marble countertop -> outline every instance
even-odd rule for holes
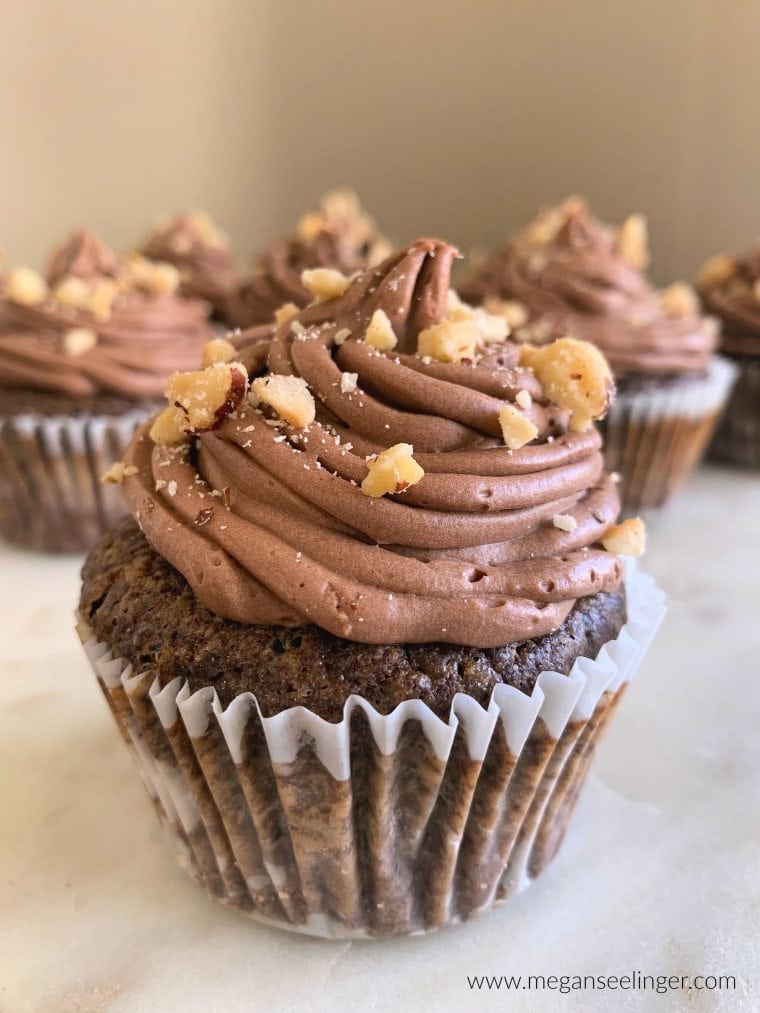
[[[365,943],[309,940],[259,926],[209,900],[176,866],[72,630],[72,618],[80,559],[39,557],[0,546],[2,596],[0,682],[0,1011],[59,1013],[281,1010],[651,1010],[758,1010],[760,997],[760,477],[705,468],[667,511],[651,520],[647,566],[669,593],[669,615],[612,725],[560,855],[528,892],[480,920],[427,937]],[[651,975],[734,974],[736,991],[646,992],[472,991],[467,975],[625,975],[635,971]]]

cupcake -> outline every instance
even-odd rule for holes
[[[723,254],[716,255],[703,266],[698,279],[698,287],[706,308],[722,321],[721,350],[737,367],[737,379],[727,408],[718,426],[709,452],[714,459],[750,467],[760,467],[760,245],[742,257],[730,257]]]
[[[235,294],[228,303],[225,319],[232,326],[246,327],[272,321],[276,309],[290,302],[299,308],[305,307],[313,297],[302,279],[303,271],[314,269],[335,269],[348,276],[365,267],[378,263],[391,250],[388,242],[377,230],[376,224],[362,209],[355,193],[347,188],[327,193],[322,199],[318,210],[303,215],[297,224],[294,234],[281,239],[256,256],[250,274],[242,279]]]
[[[170,372],[194,366],[210,336],[206,303],[177,298],[178,273],[174,267],[134,257],[121,261],[90,232],[79,231],[51,256],[46,279],[26,266],[9,270],[0,283],[0,533],[10,541],[42,551],[79,551],[88,548],[125,513],[120,490],[100,484],[100,476],[115,457],[120,457],[137,426],[155,411]]]
[[[230,247],[229,237],[217,227],[209,215],[201,210],[168,218],[158,223],[139,249],[140,253],[150,260],[174,265],[180,273],[180,294],[190,299],[201,299],[210,303],[216,316],[223,317],[229,299],[238,285],[238,273]]]
[[[617,484],[604,472],[596,419],[613,396],[608,367],[595,347],[569,338],[534,350],[506,342],[504,320],[463,305],[449,289],[453,247],[436,240],[419,240],[336,290],[334,274],[310,276],[314,304],[280,323],[271,345],[215,346],[208,369],[171,378],[166,409],[138,432],[120,463],[131,516],[92,552],[83,568],[79,631],[104,693],[184,866],[216,896],[234,908],[281,927],[314,934],[372,936],[427,931],[469,918],[519,892],[540,872],[558,850],[596,746],[662,614],[659,592],[622,554],[639,555],[645,534],[639,519],[618,523]]]
[[[565,333],[593,342],[607,357],[617,382],[618,397],[604,424],[606,466],[622,475],[621,495],[627,511],[660,506],[679,488],[699,461],[729,393],[734,371],[726,360],[716,357],[717,328],[714,320],[700,316],[697,297],[689,286],[679,281],[657,292],[643,273],[649,261],[646,222],[641,215],[631,215],[618,230],[597,221],[580,198],[572,198],[555,208],[545,210],[503,248],[495,252],[460,289],[466,298],[505,314],[519,340],[539,344]]]

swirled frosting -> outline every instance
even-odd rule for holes
[[[180,293],[186,297],[208,300],[218,311],[223,311],[228,299],[238,283],[238,274],[227,236],[214,223],[206,213],[197,211],[176,216],[158,224],[142,244],[140,253],[152,260],[174,264],[180,272],[181,282]]]
[[[726,352],[750,355],[760,355],[760,244],[742,256],[719,255],[707,263],[700,274],[698,286],[705,307],[722,321],[723,327],[722,347]]]
[[[246,404],[215,429],[177,447],[153,444],[147,425],[137,434],[125,458],[127,503],[153,548],[185,576],[199,599],[216,614],[245,623],[294,625],[315,624],[342,638],[366,643],[443,642],[486,647],[522,641],[558,628],[578,598],[617,587],[622,572],[618,558],[598,545],[620,510],[615,485],[603,471],[598,431],[571,432],[566,414],[547,401],[533,372],[518,366],[519,347],[507,342],[487,347],[477,359],[446,363],[415,355],[419,333],[446,317],[453,248],[439,240],[419,240],[359,275],[341,297],[308,308],[278,328],[270,346],[260,340],[240,353],[251,374],[264,365],[274,374],[295,375],[305,380],[316,401],[317,418],[307,429],[295,430],[263,408]],[[406,491],[371,499],[360,490],[369,458],[402,441],[410,443],[425,476]],[[537,428],[536,440],[516,451],[507,450],[499,432],[499,409],[517,399]],[[398,347],[385,354],[361,339],[378,308],[387,314],[399,339]],[[557,514],[570,519],[562,530],[552,522]],[[356,373],[356,385],[341,382]]]
[[[543,211],[537,218],[485,261],[472,279],[461,286],[462,295],[472,302],[484,302],[493,297],[520,302],[527,312],[530,322],[515,334],[521,340],[540,341],[567,334],[592,342],[604,352],[617,378],[629,375],[671,375],[704,371],[717,344],[715,329],[693,310],[671,312],[637,264],[626,258],[619,231],[594,219],[584,201],[573,197],[560,206]]]
[[[41,292],[28,298],[13,288],[11,271],[0,285],[0,387],[52,392],[76,398],[108,393],[140,400],[161,397],[169,372],[194,368],[211,334],[207,322],[208,305],[179,297],[172,291],[156,290],[155,281],[166,282],[164,274],[155,279],[149,270],[135,274],[135,265],[120,260],[89,231],[78,232],[52,255],[47,272],[47,283],[30,271]]]
[[[226,316],[230,323],[241,327],[270,322],[276,310],[290,301],[299,307],[307,306],[313,296],[300,280],[303,270],[326,267],[336,269],[347,275],[378,262],[391,251],[388,242],[378,231],[375,223],[362,209],[355,194],[349,190],[336,190],[324,196],[317,211],[305,214],[297,224],[294,234],[281,239],[257,255],[250,274],[243,279],[236,293],[229,301]]]

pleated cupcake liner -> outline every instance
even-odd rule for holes
[[[719,423],[710,446],[709,455],[712,459],[751,468],[760,468],[760,357],[743,356],[732,359],[738,370],[738,376],[727,407]]]
[[[151,671],[138,672],[80,621],[77,627],[86,653],[181,865],[222,902],[259,920],[286,929],[325,937],[368,937],[425,932],[463,921],[519,893],[544,869],[559,849],[599,739],[664,615],[664,597],[652,578],[626,563],[627,623],[594,659],[578,658],[569,675],[542,671],[530,696],[509,685],[496,686],[487,709],[463,693],[455,696],[447,722],[418,700],[407,700],[384,716],[358,695],[348,698],[341,722],[331,724],[302,706],[264,718],[253,693],[242,693],[223,708],[213,687],[192,691],[179,676],[162,687]]]
[[[118,416],[44,416],[30,413],[0,418],[0,534],[9,541],[33,549],[50,552],[81,552],[93,547],[102,535],[125,515],[126,508],[118,485],[102,485],[99,479],[114,461],[121,459],[135,431],[152,413],[149,407]]]
[[[603,424],[605,468],[621,475],[620,493],[624,512],[628,514],[664,505],[683,484],[700,462],[727,401],[736,375],[735,365],[726,358],[714,357],[707,374],[669,387],[620,393]]]

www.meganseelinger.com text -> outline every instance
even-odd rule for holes
[[[706,974],[684,975],[649,974],[637,970],[622,975],[574,975],[570,974],[532,975],[466,975],[467,987],[472,991],[554,991],[564,994],[587,991],[647,991],[659,994],[678,991],[687,993],[701,991],[734,991],[738,988],[736,975],[726,974]]]

